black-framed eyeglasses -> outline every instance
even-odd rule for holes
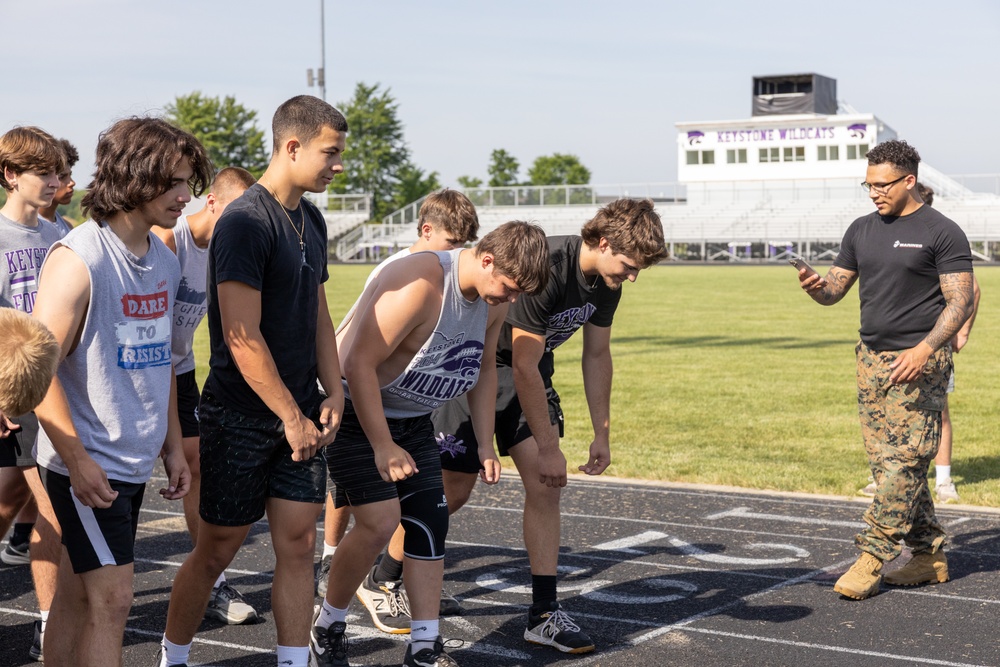
[[[893,181],[883,184],[873,184],[866,182],[862,182],[861,185],[865,190],[872,190],[877,194],[884,195],[888,193],[892,186],[907,178],[908,174],[907,174]]]

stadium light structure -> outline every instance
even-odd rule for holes
[[[321,54],[320,61],[320,67],[316,69],[315,77],[313,68],[307,68],[307,85],[311,88],[315,85],[319,86],[320,98],[326,102],[325,60],[325,19],[324,15],[325,5],[325,0],[319,0],[320,8],[320,50]]]

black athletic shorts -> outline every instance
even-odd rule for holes
[[[177,401],[182,437],[187,438],[199,437],[199,409],[200,395],[195,376],[195,371],[191,370],[176,377]]]
[[[482,467],[478,454],[478,448],[466,396],[464,395],[447,403],[431,414],[439,450],[442,468],[450,471],[476,474]],[[498,384],[495,421],[495,433],[500,456],[507,456],[512,448],[532,436],[530,429],[523,414],[514,386],[512,369],[507,366],[497,366]],[[558,426],[560,439],[564,434],[563,416],[558,395],[546,377],[545,382],[550,423]]]
[[[32,454],[39,430],[39,424],[33,412],[21,417],[10,419],[22,428],[4,438],[0,439],[0,467],[16,467],[23,468],[36,466],[36,462]]]
[[[134,546],[140,510],[146,485],[118,481],[109,479],[109,485],[119,494],[109,508],[91,508],[84,505],[73,494],[69,477],[39,466],[39,475],[48,495],[62,531],[62,543],[66,548],[75,574],[79,574],[110,565],[126,565],[134,562]]]
[[[324,450],[331,478],[336,484],[335,507],[353,506],[400,498],[406,495],[422,491],[443,489],[440,460],[429,415],[400,419],[386,419],[393,441],[411,455],[419,472],[400,482],[385,482],[378,471],[371,443],[362,428],[350,400],[345,398],[344,416],[335,441]]]
[[[224,526],[243,526],[252,524],[264,516],[267,498],[275,498],[299,502],[323,503],[325,496],[326,463],[324,457],[319,454],[306,461],[292,461],[292,450],[284,436],[282,421],[276,417],[264,418],[251,417],[223,406],[209,390],[204,390],[200,406],[200,460],[201,466],[200,515],[209,524]],[[319,402],[310,410],[304,411],[319,428]]]

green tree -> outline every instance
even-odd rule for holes
[[[439,178],[439,174],[435,171],[425,176],[424,171],[412,164],[408,163],[401,168],[397,174],[398,182],[392,198],[392,209],[397,210],[442,187]]]
[[[229,166],[244,167],[258,178],[267,166],[268,154],[265,148],[263,131],[257,127],[257,112],[246,108],[229,95],[224,98],[202,96],[201,92],[197,91],[188,95],[178,96],[174,102],[165,106],[166,120],[172,124],[193,134],[203,144],[217,169]]]
[[[494,187],[503,187],[512,186],[517,184],[517,174],[520,168],[520,164],[516,158],[503,149],[496,149],[492,151],[489,165],[487,171],[490,177],[489,182],[489,186]]]
[[[464,175],[456,179],[459,185],[464,189],[475,189],[482,186],[482,179]]]
[[[402,175],[406,168],[415,169],[410,160],[410,152],[404,140],[403,125],[398,116],[398,105],[387,88],[382,90],[380,84],[368,85],[360,81],[356,86],[353,98],[338,105],[347,118],[350,129],[344,159],[345,173],[331,184],[331,191],[343,193],[370,193],[372,197],[372,219],[380,219],[393,210]],[[408,176],[412,179],[413,173],[409,171]],[[417,180],[423,177],[422,171]]]
[[[588,184],[591,176],[590,171],[582,164],[576,155],[555,153],[550,156],[541,156],[536,159],[528,172],[530,184],[539,185]]]

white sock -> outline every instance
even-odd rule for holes
[[[324,540],[323,547],[323,552],[322,557],[332,556],[335,552],[337,547],[327,544]]]
[[[426,648],[433,648],[433,644],[439,634],[439,620],[422,620],[420,621],[411,619],[411,631],[410,635],[411,655]]]
[[[309,647],[290,647],[277,645],[277,665],[281,667],[288,665],[295,667],[307,667],[309,658]]]
[[[347,608],[342,609],[334,607],[324,599],[322,609],[316,621],[315,626],[322,628],[329,628],[335,622],[346,622],[346,617],[348,612]]]
[[[950,479],[950,471],[951,467],[949,463],[949,465],[937,465],[935,471],[935,475],[936,483],[941,483],[946,479]]]
[[[184,645],[177,645],[167,640],[165,634],[161,640],[162,654],[160,667],[168,667],[171,665],[179,665],[188,663],[189,656],[191,647],[191,643]]]
[[[47,621],[49,614],[49,610],[40,610],[41,626],[41,632],[44,633],[46,629]]]
[[[213,585],[213,589],[217,589],[226,583],[225,571],[219,575],[216,581]]]

